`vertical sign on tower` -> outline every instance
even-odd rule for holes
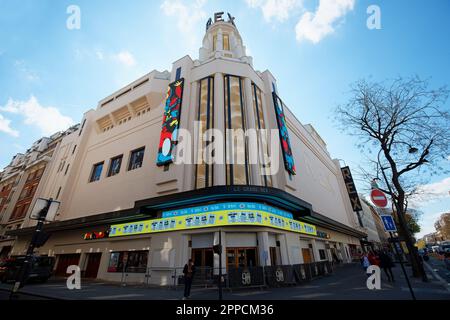
[[[357,218],[358,218],[358,222],[361,227],[364,227],[362,219],[360,213],[361,210],[362,212],[362,208],[358,193],[349,167],[343,167],[345,168],[341,168],[341,170],[343,177],[347,190],[351,203],[353,211],[356,212]]]
[[[343,177],[351,203],[353,211],[356,212],[362,211],[362,208],[359,197],[353,178],[349,167],[345,167],[341,169]]]
[[[296,168],[292,152],[288,130],[286,125],[286,121],[284,111],[284,104],[275,92],[273,92],[273,97],[279,132],[280,137],[283,156],[286,170],[292,175],[296,175]]]
[[[182,78],[170,84],[169,84],[164,112],[164,113],[157,160],[157,165],[160,166],[168,165],[174,161],[173,153],[173,149],[176,144],[178,137],[178,133],[180,118],[184,85],[184,78]]]

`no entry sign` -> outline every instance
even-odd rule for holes
[[[384,208],[387,206],[388,202],[386,195],[384,193],[377,189],[373,189],[371,193],[371,199],[372,201],[377,207]]]

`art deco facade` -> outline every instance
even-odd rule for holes
[[[219,267],[218,256],[213,254],[212,247],[221,240],[224,245],[223,272],[236,267],[270,265],[288,265],[337,259],[348,263],[360,246],[360,239],[366,237],[352,209],[338,161],[331,158],[324,142],[311,125],[303,125],[281,101],[275,77],[268,71],[255,71],[240,34],[232,21],[218,21],[208,26],[198,60],[186,56],[174,62],[170,72],[153,71],[100,101],[96,109],[86,112],[77,130],[61,138],[57,152],[51,160],[52,166],[44,171],[45,183],[38,188],[39,197],[60,199],[61,205],[56,221],[45,226],[51,237],[38,253],[57,256],[56,274],[63,275],[69,264],[79,264],[85,276],[115,281],[120,281],[125,269],[130,281],[145,282],[143,274],[148,268],[154,270],[150,281],[160,284],[171,282],[168,270],[181,267],[192,257],[198,266]],[[211,128],[224,132],[228,129],[280,129],[278,157],[281,169],[272,174],[261,160],[271,152],[263,139],[251,144],[247,139],[235,149],[225,137],[223,147],[214,157],[224,159],[215,163],[196,162],[200,142],[204,148],[208,143],[197,138]],[[8,230],[7,235],[16,238],[11,254],[23,254],[30,238],[33,221],[26,220],[18,230]],[[191,133],[195,142],[186,156],[192,161],[182,164],[172,163],[180,145],[178,134],[182,128]],[[241,156],[246,160],[242,163],[228,163],[225,159]],[[248,162],[248,154],[261,154],[256,163]],[[1,183],[7,186],[12,178],[5,177]],[[200,129],[196,130],[196,121],[201,123]]]

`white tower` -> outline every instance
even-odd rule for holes
[[[203,40],[202,46],[199,51],[199,62],[202,63],[211,59],[219,58],[232,59],[247,63],[253,66],[253,58],[246,55],[246,48],[243,44],[242,39],[234,23],[234,18],[228,15],[228,20],[223,19],[223,13],[217,13],[214,18],[214,22],[210,19],[207,25],[207,30]]]

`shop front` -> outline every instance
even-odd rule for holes
[[[220,257],[213,253],[213,247],[221,242],[223,247],[222,262],[222,274],[227,275],[234,273],[240,275],[251,270],[259,275],[269,270],[274,276],[282,270],[292,272],[294,266],[330,262],[334,254],[343,259],[340,245],[344,242],[350,244],[359,242],[357,233],[336,223],[332,224],[317,214],[312,215],[311,206],[280,190],[265,188],[252,188],[224,187],[220,193],[215,186],[215,192],[200,190],[137,202],[133,209],[79,219],[57,222],[45,227],[52,235],[46,244],[39,249],[39,253],[58,257],[55,272],[58,276],[66,276],[67,266],[79,265],[84,277],[126,283],[146,283],[166,286],[179,284],[184,266],[191,258],[198,268],[200,277],[212,281],[219,273]],[[19,241],[25,242],[32,228],[20,230]],[[334,230],[326,228],[332,225]],[[24,244],[16,248],[25,248]]]

